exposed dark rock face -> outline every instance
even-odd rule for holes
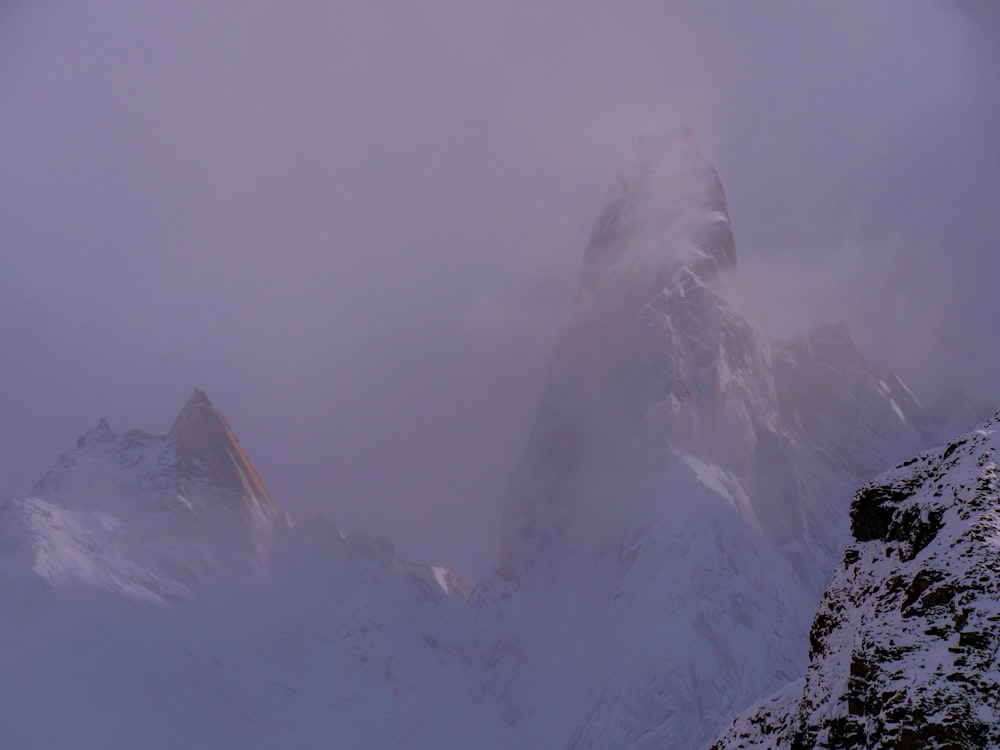
[[[997,477],[996,450],[1000,442],[995,419],[979,430],[886,473],[857,493],[851,512],[853,540],[813,622],[810,637],[810,663],[804,682],[742,715],[712,748],[723,750],[739,748],[876,748],[880,749],[945,748],[956,750],[1000,747],[1000,559],[1000,484]]]

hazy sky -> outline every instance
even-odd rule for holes
[[[471,579],[495,562],[504,483],[525,439],[555,333],[567,314],[577,263],[608,186],[629,163],[640,133],[691,122],[727,186],[740,259],[769,331],[783,336],[824,320],[846,319],[873,362],[897,371],[927,398],[946,382],[959,382],[983,397],[1000,398],[1000,348],[997,343],[1000,213],[1000,16],[989,2],[467,2],[93,0],[88,3],[0,0],[0,496],[24,491],[102,415],[116,427],[164,432],[194,386],[202,387],[227,416],[274,494],[299,519],[321,508],[344,528],[387,534],[405,556],[453,565]]]

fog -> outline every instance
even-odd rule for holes
[[[194,386],[205,390],[231,423],[276,499],[301,520],[320,510],[344,528],[384,534],[408,557],[449,565],[471,580],[495,564],[505,481],[523,446],[555,337],[570,310],[577,265],[609,185],[628,167],[640,134],[689,122],[726,183],[740,263],[762,324],[776,337],[844,318],[873,362],[897,372],[928,400],[946,383],[960,383],[982,398],[999,398],[1000,350],[995,345],[1000,225],[1000,17],[989,3],[867,2],[470,3],[266,2],[7,2],[0,11],[0,496],[25,492],[81,433],[106,416],[114,428],[164,432]]]

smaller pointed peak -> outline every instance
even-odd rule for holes
[[[195,388],[193,393],[189,397],[180,411],[175,421],[174,428],[180,423],[184,422],[196,417],[196,415],[208,413],[217,413],[217,411],[205,392],[199,388]]]
[[[187,400],[178,414],[170,431],[169,435],[174,437],[191,428],[200,429],[207,421],[215,423],[223,419],[209,399],[205,391],[195,388],[193,393]]]
[[[212,406],[211,402],[204,391],[196,387],[193,393],[189,398],[187,403],[188,405],[195,404],[203,404],[208,406]]]
[[[204,478],[208,478],[211,484],[231,490],[263,508],[269,517],[273,517],[277,511],[267,490],[223,415],[214,407],[203,390],[196,388],[178,415],[167,436],[169,442],[178,458],[196,465]]]

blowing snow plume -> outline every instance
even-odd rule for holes
[[[703,156],[693,131],[686,128],[678,132],[668,132],[642,137],[630,181],[623,179],[613,190],[609,201],[593,228],[582,266],[578,295],[585,301],[600,294],[605,283],[615,283],[615,277],[626,274],[653,280],[662,270],[683,263],[708,276],[722,270],[735,270],[736,256],[725,193],[717,172]]]

